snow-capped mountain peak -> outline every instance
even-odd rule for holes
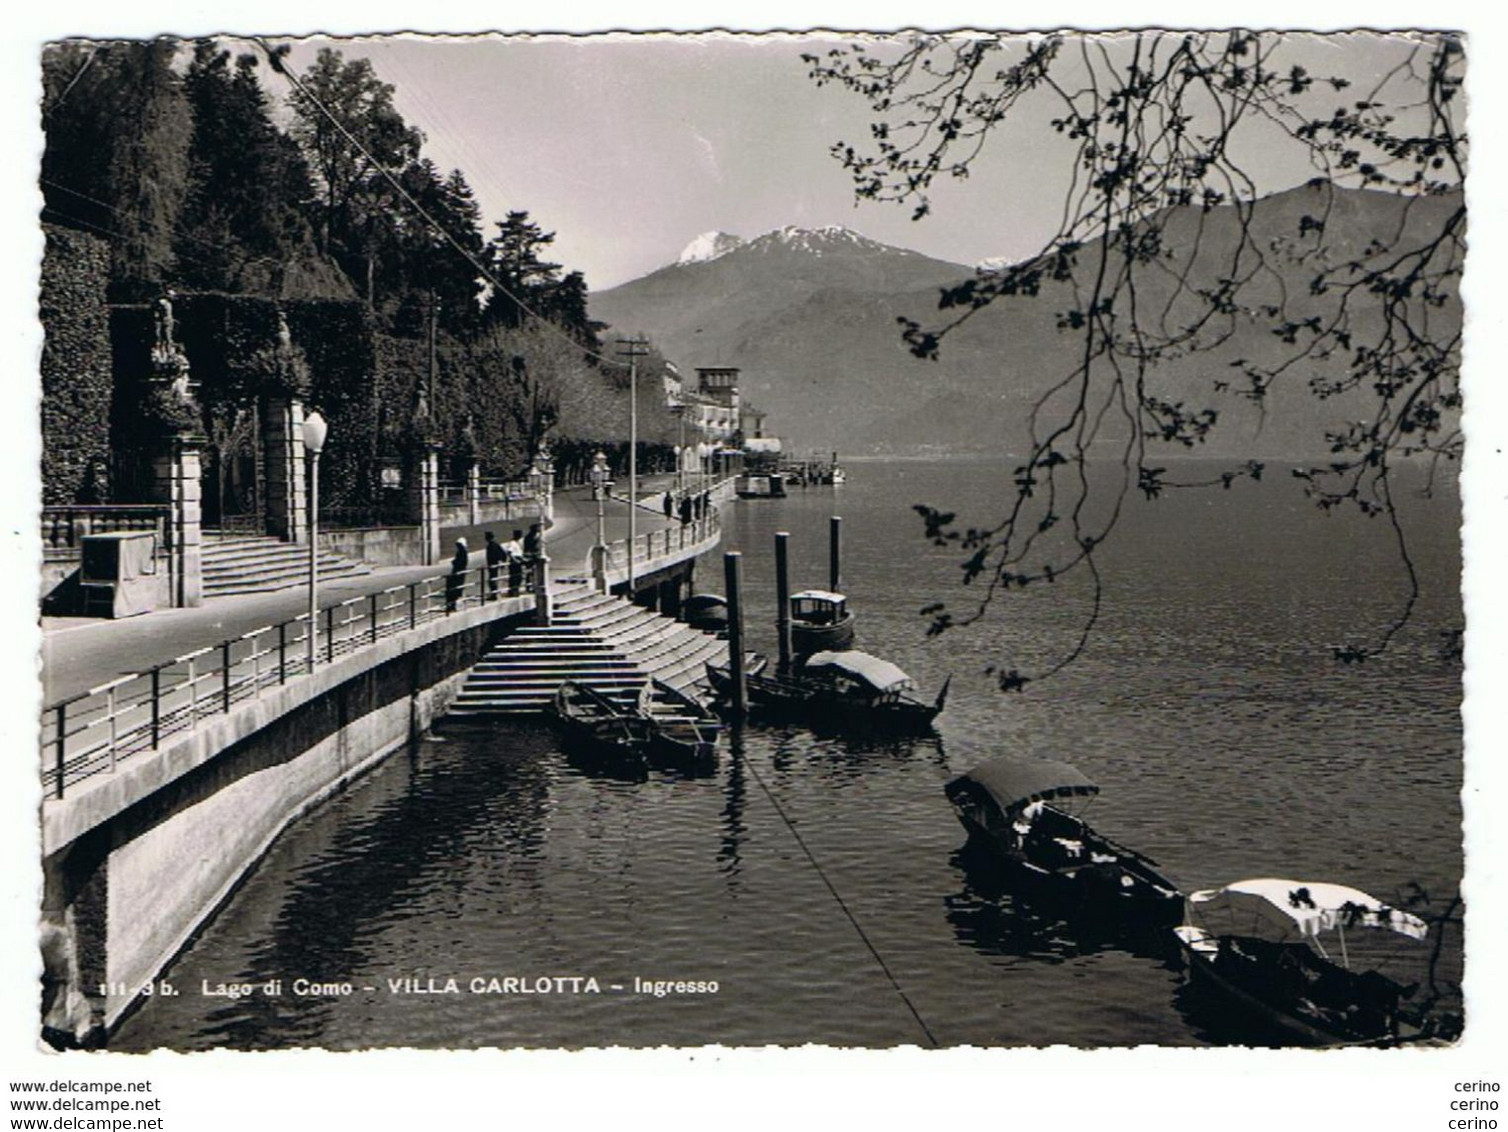
[[[884,246],[842,225],[830,224],[812,228],[806,228],[789,225],[768,232],[752,241],[750,246],[766,249],[785,248],[809,253],[819,256],[825,251],[886,250]],[[903,249],[887,249],[899,252]]]
[[[685,247],[676,261],[678,265],[686,265],[714,260],[744,245],[745,241],[741,237],[722,231],[710,231],[697,236]]]

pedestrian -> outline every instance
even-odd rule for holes
[[[534,522],[530,527],[523,543],[523,556],[531,562],[541,556],[542,550],[542,531],[540,522]]]
[[[502,544],[497,542],[492,532],[489,530],[484,533],[485,545],[487,600],[496,600],[498,596],[500,575],[506,560],[506,551]]]
[[[522,541],[522,531],[514,528],[511,538],[503,547],[506,556],[508,575],[509,596],[517,596],[521,589],[524,565],[524,551]]]
[[[680,501],[679,510],[679,519],[682,525],[689,524],[692,520],[692,497],[689,495],[683,495]]]
[[[462,594],[469,562],[469,552],[465,537],[456,539],[456,552],[452,560],[451,571],[446,580],[446,612],[452,612],[456,610]]]
[[[663,510],[664,516],[667,520],[671,519],[674,512],[675,504],[672,493],[666,490],[663,500]]]

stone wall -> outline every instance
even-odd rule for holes
[[[66,938],[48,964],[65,963],[68,969],[48,973],[68,990],[55,1001],[81,1003],[70,1017],[50,1019],[51,1028],[80,1040],[99,1040],[222,904],[286,826],[357,776],[420,735],[451,703],[471,666],[520,619],[533,616],[532,603],[518,598],[431,623],[339,661],[178,739],[158,752],[130,759],[114,774],[79,783],[65,799],[44,804],[44,925]],[[105,983],[121,990],[98,994]]]

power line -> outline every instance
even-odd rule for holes
[[[586,347],[566,333],[499,281],[490,269],[478,260],[405,189],[394,174],[368,150],[302,81],[285,66],[283,51],[273,48],[261,37],[251,37],[250,41],[264,52],[272,69],[281,76],[328,120],[346,141],[385,179],[395,192],[491,286],[546,329],[588,357],[607,364],[614,364],[612,359]]]

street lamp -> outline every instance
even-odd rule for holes
[[[678,402],[672,407],[678,423],[678,441],[676,453],[677,466],[676,471],[677,496],[685,496],[685,421],[687,405],[683,402]]]
[[[312,410],[302,423],[302,439],[305,450],[311,457],[309,504],[309,604],[308,663],[310,674],[314,670],[317,654],[318,610],[317,599],[318,573],[318,516],[319,500],[318,487],[319,458],[327,437],[328,425],[317,410]]]
[[[601,590],[606,590],[606,558],[607,554],[605,524],[604,501],[611,482],[607,459],[603,451],[598,450],[594,456],[590,475],[597,512],[597,539],[592,551],[592,567],[594,579]]]
[[[607,458],[602,450],[598,450],[594,455],[592,468],[590,474],[594,496],[597,506],[597,545],[606,546],[605,529],[604,498],[610,482]]]

